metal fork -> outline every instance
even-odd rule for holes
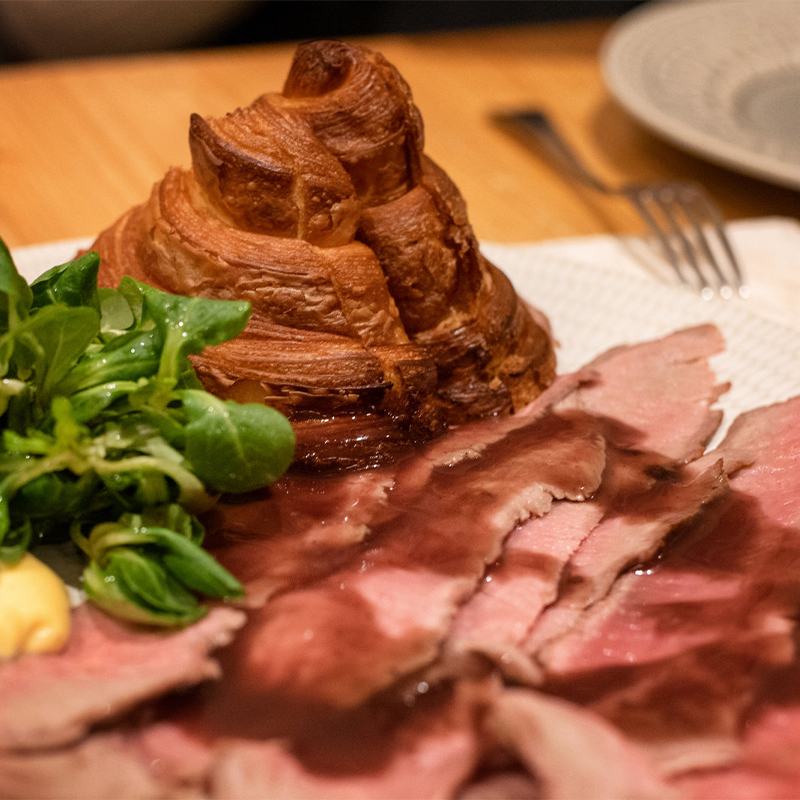
[[[737,294],[744,299],[750,294],[742,269],[729,241],[720,212],[701,186],[690,181],[659,181],[627,184],[619,187],[612,187],[591,173],[579,159],[545,113],[538,109],[498,113],[494,117],[495,121],[506,129],[533,137],[565,172],[583,185],[603,194],[624,196],[637,210],[660,247],[666,260],[672,267],[682,282],[699,290],[704,297],[711,298],[717,291],[725,299]]]

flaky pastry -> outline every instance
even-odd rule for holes
[[[192,116],[189,134],[192,169],[170,169],[145,203],[132,209],[98,237],[94,246],[103,259],[101,283],[114,286],[125,273],[171,293],[250,300],[253,314],[243,335],[194,359],[205,388],[223,397],[272,404],[290,417],[298,437],[297,463],[309,466],[360,466],[377,463],[456,424],[485,415],[510,413],[535,398],[555,377],[555,356],[546,322],[519,299],[507,278],[480,253],[462,197],[447,175],[423,152],[423,124],[405,80],[378,52],[336,41],[318,41],[298,46],[282,93],[270,93],[220,119]]]

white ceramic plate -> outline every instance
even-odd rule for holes
[[[606,83],[618,102],[645,126],[674,143],[721,164],[781,185],[800,188],[800,2],[796,0],[697,0],[670,2],[647,3],[624,16],[611,30],[602,46],[601,62]]]
[[[713,360],[720,381],[731,381],[731,389],[721,399],[725,420],[716,441],[737,414],[748,409],[800,395],[800,334],[748,311],[739,301],[705,301],[682,290],[658,284],[649,279],[611,272],[567,258],[545,254],[536,246],[511,246],[493,244],[484,246],[485,252],[513,281],[519,293],[547,314],[559,345],[559,368],[562,372],[574,370],[612,346],[655,338],[680,328],[710,321],[720,326],[728,345],[726,352]],[[80,246],[88,246],[88,241],[56,243],[20,249],[13,253],[18,269],[29,280],[54,265],[72,258]]]

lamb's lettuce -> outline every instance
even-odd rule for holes
[[[0,239],[0,560],[14,564],[32,545],[71,538],[87,558],[83,585],[90,599],[113,615],[151,624],[181,626],[205,614],[204,600],[241,596],[243,587],[201,547],[204,531],[196,515],[212,507],[220,493],[248,492],[273,483],[288,467],[293,457],[294,435],[286,418],[268,406],[224,401],[204,391],[188,357],[240,334],[251,310],[248,303],[174,296],[125,277],[116,291],[96,287],[100,258],[93,252],[49,270],[29,286],[16,269],[9,250]]]

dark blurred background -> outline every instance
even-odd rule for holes
[[[619,16],[644,0],[0,0],[0,62],[10,63],[130,53],[227,46],[324,37],[338,38],[367,35],[453,30],[565,20]]]

